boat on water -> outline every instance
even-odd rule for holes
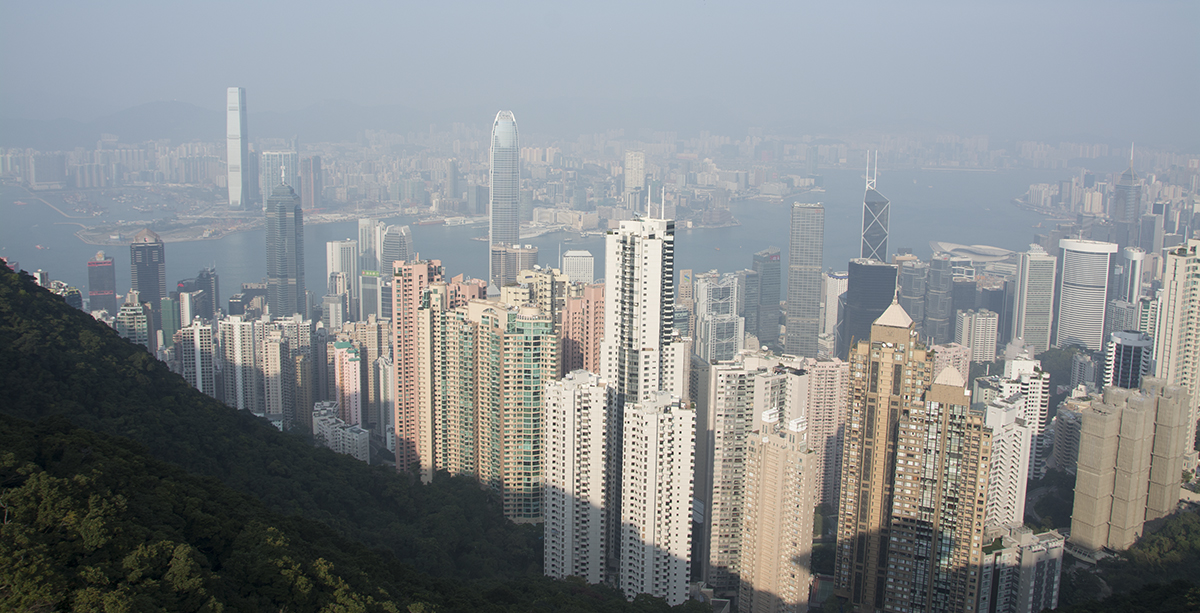
[[[23,206],[27,205],[27,203],[23,201],[17,200],[19,201],[14,201],[14,204],[19,206]]]
[[[447,221],[443,218],[434,218],[430,219],[425,219],[419,220],[414,224],[419,226],[432,225],[440,225],[445,223]]]

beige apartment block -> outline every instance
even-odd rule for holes
[[[1178,502],[1183,459],[1188,439],[1188,395],[1183,387],[1165,384],[1162,379],[1146,378],[1140,391],[1109,387],[1101,398],[1080,409],[1081,423],[1076,475],[1075,498],[1070,539],[1073,544],[1093,551],[1128,549],[1142,534],[1144,523],[1173,512]]]

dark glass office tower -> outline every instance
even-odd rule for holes
[[[925,317],[923,329],[924,338],[928,339],[928,345],[953,342],[954,338],[953,293],[953,273],[951,260],[949,255],[942,253],[933,255],[930,261],[926,284]]]
[[[101,251],[96,254],[95,259],[88,261],[88,282],[89,310],[94,311],[105,310],[112,316],[115,316],[118,309],[115,296],[116,285],[114,261],[112,257],[106,257],[105,252]]]
[[[219,279],[215,267],[208,267],[200,270],[196,278],[197,288],[206,292],[207,300],[203,308],[203,312],[210,318],[215,318],[219,311],[221,303],[219,297]]]
[[[1131,167],[1122,174],[1115,187],[1112,208],[1112,214],[1116,222],[1136,222],[1142,214],[1141,207],[1141,194],[1142,182],[1133,170],[1131,161]]]
[[[784,352],[791,355],[815,358],[818,353],[818,338],[820,326],[820,303],[822,291],[824,210],[820,204],[797,203],[792,206],[791,230],[789,250],[789,282]],[[895,282],[893,269],[893,290]]]
[[[759,311],[757,319],[757,328],[754,332],[762,345],[773,347],[778,347],[780,306],[781,278],[781,251],[775,247],[769,247],[764,250],[756,253],[753,257],[752,269],[758,272],[760,276]]]
[[[219,312],[218,278],[215,268],[205,268],[200,270],[196,277],[182,280],[177,283],[177,292],[181,293],[185,292],[193,293],[197,300],[193,305],[193,315],[209,320],[214,319]]]
[[[870,338],[872,324],[892,303],[896,296],[897,276],[897,267],[872,259],[858,258],[850,261],[849,265],[843,322],[838,338],[838,356],[847,360],[852,343]]]
[[[157,234],[147,228],[135,235],[131,248],[131,288],[139,293],[139,300],[143,303],[150,303],[155,311],[159,310],[162,298],[167,297],[166,285],[165,244]]]
[[[918,334],[923,336],[923,326],[925,315],[925,301],[927,278],[929,265],[919,261],[905,261],[899,267],[899,304],[910,316],[913,320]]]
[[[977,282],[973,279],[954,279],[952,282],[952,303],[951,330],[955,328],[958,313],[978,308],[978,287]]]
[[[303,214],[301,200],[292,187],[282,183],[274,187],[266,203],[267,302],[271,317],[286,317],[296,313],[307,316],[307,300],[304,282]]]

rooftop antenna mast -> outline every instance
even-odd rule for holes
[[[867,156],[866,183],[866,189],[876,189],[876,184],[878,165],[878,153],[876,150],[875,169],[873,173],[871,169],[871,153],[868,149]]]

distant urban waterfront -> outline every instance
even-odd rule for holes
[[[1069,171],[1026,170],[986,171],[928,170],[884,171],[880,173],[878,190],[892,201],[891,250],[909,246],[920,257],[928,258],[930,240],[987,245],[1022,251],[1043,228],[1053,226],[1046,216],[1012,206],[1011,200],[1023,194],[1031,183],[1050,182],[1068,176]],[[734,202],[730,208],[742,225],[733,227],[677,230],[676,267],[682,269],[731,271],[750,267],[752,253],[773,245],[782,249],[786,271],[790,201],[822,202],[826,209],[824,267],[844,271],[850,258],[858,257],[863,181],[861,170],[822,170],[825,192],[810,192],[781,201],[753,200]],[[0,225],[0,255],[16,260],[24,270],[44,269],[53,277],[86,291],[86,261],[102,248],[82,242],[74,234],[83,225],[97,222],[90,218],[69,218],[29,196],[24,189],[5,185],[0,202],[4,223]],[[222,301],[238,291],[242,283],[262,281],[266,273],[263,229],[232,233],[220,239],[167,243],[167,283],[194,276],[201,267],[215,265],[220,277]],[[486,226],[411,225],[415,246],[421,257],[441,259],[448,274],[487,278],[487,244],[471,238],[486,232]],[[305,229],[306,284],[316,292],[325,286],[325,242],[357,236],[356,222],[309,224]],[[594,253],[597,278],[603,278],[603,237],[558,232],[521,241],[539,247],[542,265],[557,265],[559,251],[583,249]],[[123,293],[130,283],[128,246],[103,247],[116,261],[118,291]],[[413,224],[415,218],[384,218],[389,223]]]

